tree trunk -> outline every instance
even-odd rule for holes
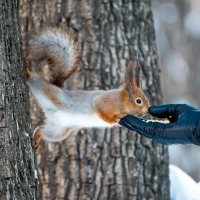
[[[43,143],[40,152],[38,156],[39,168],[42,184],[42,199],[63,199],[76,200],[90,199],[129,200],[152,199],[165,200],[169,199],[168,163],[168,155],[167,148],[163,146],[140,137],[136,134],[124,128],[116,127],[112,129],[83,129],[72,134],[62,143]],[[80,1],[76,0],[60,1],[53,0],[49,1],[31,1],[21,0],[21,7],[22,29],[25,37],[26,33],[44,26],[52,25],[56,25],[73,28],[79,34],[82,50],[82,61],[78,75],[76,79],[78,89],[103,89],[107,90],[119,87],[123,82],[125,71],[128,61],[134,59],[137,55],[141,64],[143,73],[143,86],[153,105],[160,103],[162,98],[160,86],[158,60],[155,38],[155,34],[150,0],[120,1],[121,0],[113,1],[104,0],[94,1]]]
[[[21,200],[38,199],[38,182],[34,152],[34,148],[30,126],[30,118],[29,114],[27,88],[25,84],[25,72],[22,57],[19,18],[19,2],[16,0],[13,1],[9,0],[0,0],[0,75],[0,150],[0,200],[8,200],[12,199]]]

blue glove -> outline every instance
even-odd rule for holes
[[[119,124],[129,129],[137,132],[141,135],[160,143],[169,145],[170,144],[193,144],[200,145],[200,110],[197,109],[185,104],[169,104],[165,105],[153,106],[149,108],[149,113],[153,116],[160,118],[167,118],[171,122],[167,124],[156,122],[146,122],[142,119],[132,116],[127,116],[123,118],[119,121]]]

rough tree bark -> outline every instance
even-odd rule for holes
[[[18,0],[0,0],[0,200],[8,200],[12,199],[21,200],[37,199],[38,195],[38,182],[34,152],[34,148],[33,143],[30,126],[30,120],[28,103],[27,98],[27,88],[25,84],[25,71],[23,65],[22,54],[21,47],[22,49],[20,34],[19,13],[19,4]]]
[[[165,200],[169,199],[168,164],[168,155],[167,148],[140,137],[134,133],[117,127],[112,129],[98,129],[88,130],[84,129],[72,134],[63,143],[50,143],[44,142],[41,150],[38,156],[39,168],[42,184],[42,199],[71,199],[69,200],[82,199],[137,200],[142,199]],[[122,83],[125,71],[128,61],[138,55],[142,67],[143,75],[143,87],[150,98],[152,104],[156,104],[160,103],[162,98],[160,86],[158,60],[152,14],[150,0],[120,1],[103,0],[95,1],[82,1],[74,0],[58,1],[54,0],[48,1],[33,1],[21,0],[21,7],[22,29],[25,39],[26,33],[44,26],[53,25],[63,26],[72,28],[79,33],[82,50],[82,61],[78,75],[76,78],[78,89],[109,89],[119,87]]]

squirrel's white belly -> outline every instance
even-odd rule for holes
[[[73,112],[69,113],[63,111],[51,109],[53,110],[44,113],[46,113],[46,122],[44,126],[42,131],[44,139],[46,139],[50,141],[60,141],[67,137],[68,131],[67,133],[67,128],[81,128],[110,127],[114,126],[104,121],[99,117],[95,114],[89,114],[81,113],[83,114],[71,113]]]
[[[93,113],[79,113],[68,112],[57,110],[52,113],[51,113],[50,117],[46,116],[48,121],[50,122],[50,121],[59,126],[65,127],[66,128],[70,127],[75,128],[80,128],[99,127],[110,127],[114,126],[102,120],[97,114]]]

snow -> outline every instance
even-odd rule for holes
[[[26,132],[23,134],[27,137],[29,137],[29,134]]]
[[[170,188],[170,200],[200,200],[200,183],[195,182],[190,176],[179,168],[173,165],[171,165],[169,166]]]
[[[95,141],[93,141],[92,146],[95,150],[97,147],[97,142]]]
[[[38,179],[38,174],[36,169],[34,175],[35,175],[35,179]]]

